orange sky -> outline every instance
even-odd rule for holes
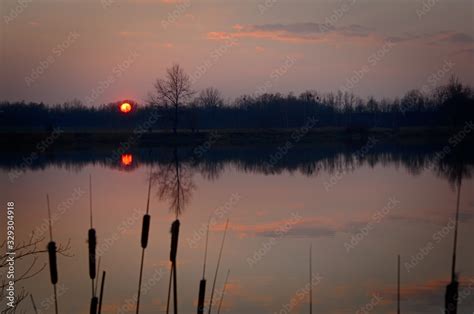
[[[324,0],[312,1],[236,1],[148,0],[24,1],[6,0],[0,4],[1,19],[0,38],[0,100],[28,100],[58,103],[76,98],[90,105],[127,98],[143,101],[152,87],[152,83],[174,62],[180,63],[193,78],[193,86],[197,90],[210,86],[219,88],[225,97],[232,99],[244,93],[251,94],[262,90],[270,92],[299,92],[310,89],[326,92],[345,88],[361,96],[393,97],[413,88],[429,88],[445,81],[454,72],[465,82],[472,84],[474,80],[474,55],[473,2],[468,0],[442,1],[412,1],[361,1],[355,0],[333,1]],[[289,67],[284,66],[288,57],[295,60]],[[360,79],[354,74],[368,68]],[[388,41],[394,44],[388,50],[384,48]]]

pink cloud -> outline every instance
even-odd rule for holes
[[[383,39],[374,32],[367,28],[359,25],[351,25],[337,28],[331,25],[315,23],[296,23],[292,24],[275,24],[253,25],[243,25],[237,24],[233,26],[233,32],[209,32],[206,38],[216,40],[223,40],[233,38],[252,38],[297,43],[321,43],[342,40],[348,40],[352,39],[361,42],[378,42]]]

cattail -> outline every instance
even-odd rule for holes
[[[89,258],[89,274],[91,279],[94,280],[96,277],[96,243],[97,245],[96,238],[96,233],[95,229],[90,228],[88,232],[88,238]]]
[[[91,314],[96,314],[97,312],[98,303],[98,299],[95,295],[91,300],[90,311]]]
[[[149,230],[150,226],[150,222],[151,216],[147,214],[146,213],[143,217],[142,233],[141,238],[141,245],[144,250],[147,247],[148,241]]]
[[[172,264],[171,267],[169,286],[166,312],[169,313],[169,309],[171,292],[171,284],[173,279],[173,287],[174,313],[176,314],[178,313],[177,290],[177,276],[176,261],[178,245],[179,235],[180,222],[177,218],[171,225],[171,239],[170,260]]]
[[[140,299],[141,291],[141,287],[143,272],[144,260],[145,250],[147,246],[148,242],[149,233],[151,216],[149,214],[149,209],[151,189],[151,183],[152,179],[151,170],[150,171],[149,179],[148,194],[147,199],[146,212],[143,218],[142,230],[141,237],[141,243],[142,251],[140,268],[138,289],[137,298],[136,313],[139,314]]]
[[[209,231],[210,217],[209,217],[206,234],[205,250],[204,255],[203,270],[203,274],[199,287],[198,303],[197,312],[199,314],[203,314],[204,310],[204,305],[206,288],[205,269],[206,271],[207,253],[208,241]]]
[[[96,232],[93,228],[92,202],[92,189],[91,176],[89,176],[90,198],[90,228],[88,232],[88,238],[89,260],[89,275],[92,281],[96,278],[96,247],[97,243],[96,236]]]
[[[106,273],[107,272],[103,271],[101,285],[100,293],[99,302],[98,314],[101,314],[102,304],[103,299],[104,287]]]
[[[97,292],[98,279],[96,279],[95,282],[95,288],[93,288],[91,301],[90,310],[90,314],[97,314],[98,301],[97,294],[96,296]],[[101,258],[99,256],[99,259],[96,273],[99,273],[100,269]]]
[[[205,291],[206,289],[206,281],[205,279],[201,279],[199,287],[198,306],[197,313],[199,314],[203,314],[204,310]]]
[[[92,294],[90,306],[90,314],[97,314],[98,299],[95,292],[96,290],[94,287],[94,281],[96,278],[97,271],[96,270],[96,248],[97,244],[96,233],[95,229],[93,227],[92,200],[92,184],[91,175],[89,175],[90,204],[90,228],[88,231],[88,242],[89,264],[89,275],[91,279],[91,286]],[[100,266],[100,260],[99,263]]]
[[[172,224],[171,229],[172,238],[171,239],[170,262],[175,263],[176,261],[177,252],[178,246],[178,242],[179,234],[180,222],[177,218]]]
[[[51,215],[50,206],[49,195],[46,195],[47,200],[47,204],[49,224],[50,241],[47,247],[49,259],[50,271],[51,281],[53,285],[54,294],[55,308],[55,313],[58,314],[58,305],[56,285],[58,281],[57,259],[56,256],[57,251],[56,244],[53,240],[52,228]]]
[[[58,280],[57,261],[56,256],[56,252],[57,250],[56,245],[54,241],[50,241],[47,246],[49,258],[50,272],[51,281],[53,285],[57,284]]]

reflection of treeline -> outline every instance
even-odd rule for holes
[[[428,93],[423,93],[418,90],[409,91],[402,98],[377,100],[371,97],[365,100],[348,92],[322,94],[316,91],[309,91],[296,95],[269,94],[242,96],[227,104],[216,89],[210,88],[203,91],[196,97],[179,106],[178,121],[178,128],[195,131],[201,129],[264,128],[294,128],[303,126],[308,116],[318,117],[318,127],[331,126],[345,127],[349,129],[357,129],[373,127],[384,127],[395,128],[409,126],[459,126],[465,122],[474,120],[474,89],[464,85],[453,77],[447,85],[441,86]],[[119,114],[116,102],[96,107],[86,107],[79,101],[73,101],[61,105],[49,106],[42,103],[0,103],[0,126],[7,128],[25,128],[52,129],[56,127],[79,129],[104,128],[124,129],[135,128],[145,122],[152,112],[159,115],[158,120],[150,130],[173,129],[175,108],[166,104],[153,103],[148,105],[139,106],[128,115]]]
[[[309,176],[314,176],[326,173],[330,174],[350,172],[362,166],[373,167],[380,165],[390,165],[404,168],[410,173],[415,175],[427,171],[431,171],[451,181],[461,172],[465,178],[470,177],[474,166],[474,151],[468,148],[472,143],[472,137],[466,139],[455,147],[451,147],[447,150],[447,142],[441,141],[425,143],[415,142],[401,142],[397,140],[380,140],[374,145],[367,149],[367,142],[327,142],[314,145],[296,145],[275,163],[268,163],[271,157],[279,147],[273,146],[225,147],[212,147],[204,153],[197,155],[193,147],[183,147],[177,149],[177,155],[181,166],[186,168],[190,176],[195,172],[210,180],[217,179],[226,168],[232,167],[240,171],[270,175],[286,172],[296,172]],[[120,157],[115,160],[110,159],[111,152],[107,150],[52,151],[42,155],[32,163],[26,166],[22,164],[22,153],[8,152],[0,155],[0,169],[12,171],[21,171],[31,169],[43,169],[52,165],[71,170],[77,170],[90,164],[125,170],[137,168],[141,165],[172,166],[176,159],[173,147],[150,148],[136,149],[130,152],[133,156],[133,165],[125,167],[121,164]]]

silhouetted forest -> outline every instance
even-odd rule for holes
[[[298,95],[291,94],[285,95],[268,93],[260,95],[245,95],[226,103],[218,90],[214,88],[208,88],[195,95],[185,102],[173,106],[165,100],[151,97],[147,103],[139,104],[129,101],[134,105],[131,113],[123,114],[118,109],[120,102],[105,104],[94,107],[87,107],[78,100],[55,105],[47,105],[43,103],[5,102],[0,103],[0,126],[5,129],[51,130],[56,127],[75,130],[90,129],[132,129],[144,124],[152,116],[158,117],[146,131],[184,129],[196,132],[202,129],[240,129],[297,128],[303,126],[309,117],[316,117],[318,121],[316,127],[340,127],[357,129],[378,127],[389,128],[420,126],[430,127],[441,126],[453,127],[461,126],[464,122],[474,120],[474,89],[461,83],[453,76],[448,84],[435,88],[431,93],[424,93],[418,90],[410,90],[402,98],[378,100],[372,97],[364,99],[347,92],[328,93],[324,94],[314,91],[307,91]]]

